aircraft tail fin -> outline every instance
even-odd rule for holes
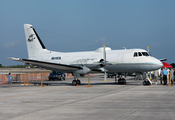
[[[48,51],[42,42],[37,33],[33,27],[32,25],[28,24],[24,24],[24,28],[26,40],[28,53],[28,57],[33,59],[37,58],[42,54],[40,53],[46,52]]]

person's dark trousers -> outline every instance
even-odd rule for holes
[[[167,75],[163,75],[164,86],[165,85],[167,85]]]

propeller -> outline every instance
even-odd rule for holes
[[[103,55],[104,59],[103,57],[104,60],[100,62],[104,62],[103,64],[103,68],[106,64],[107,65],[117,64],[117,62],[114,63],[106,61],[106,52],[105,45],[103,45]],[[106,73],[107,71],[104,67],[104,81],[107,81],[106,77]]]
[[[98,64],[100,68],[99,69],[104,72],[104,81],[107,81],[106,77],[107,71],[104,67],[107,65],[110,65],[117,64],[117,62],[110,62],[106,61],[106,52],[105,45],[103,45],[103,59],[101,59],[97,62],[93,62],[93,64]]]
[[[106,63],[106,54],[105,45],[103,45],[104,49],[103,48],[104,59],[104,63]],[[106,69],[104,69],[104,81],[108,81],[106,79]]]

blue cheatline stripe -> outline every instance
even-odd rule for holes
[[[142,64],[146,64],[144,65],[149,64],[154,64],[158,65],[162,63],[118,63],[115,65],[127,64],[131,64],[135,65],[139,64],[138,65]]]

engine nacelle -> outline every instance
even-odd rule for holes
[[[78,76],[87,74],[91,71],[88,67],[84,66],[80,66],[83,68],[80,70],[78,70],[73,73],[73,76]]]

